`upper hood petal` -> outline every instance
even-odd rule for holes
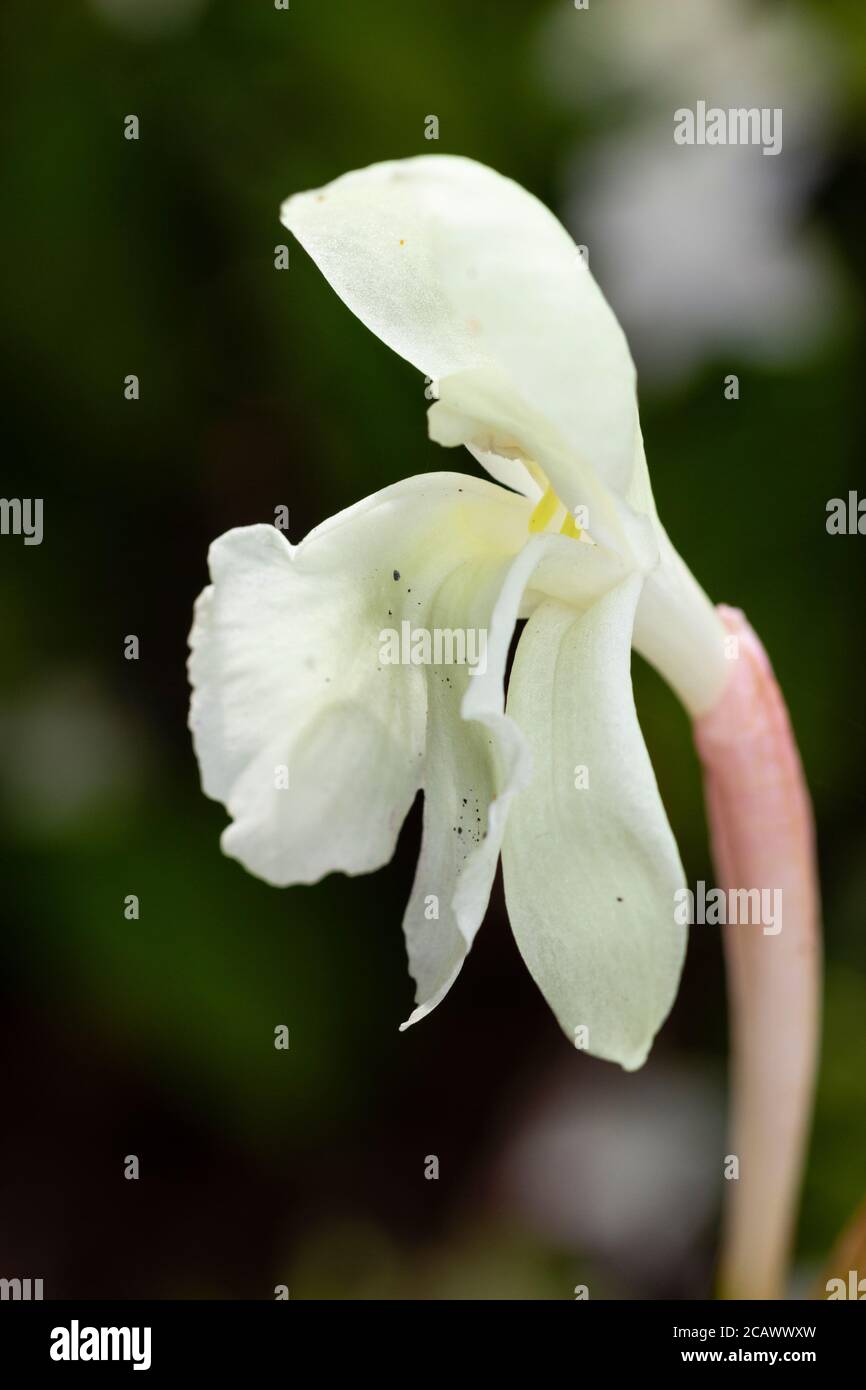
[[[386,343],[435,381],[476,368],[494,369],[511,382],[528,406],[552,425],[573,454],[621,496],[628,490],[636,462],[634,444],[638,422],[635,371],[624,335],[573,240],[551,212],[518,184],[471,160],[452,156],[429,155],[378,164],[343,176],[321,190],[290,197],[283,205],[280,219],[297,236],[347,306]]]

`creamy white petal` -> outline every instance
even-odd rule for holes
[[[423,1018],[441,1001],[458,974],[484,916],[496,870],[509,805],[515,792],[529,781],[530,762],[526,742],[516,725],[504,715],[504,675],[509,646],[522,596],[527,562],[532,552],[529,545],[515,561],[471,561],[448,577],[433,606],[430,621],[441,629],[460,625],[484,634],[484,662],[473,675],[464,665],[430,670],[422,845],[404,925],[411,974],[416,982],[416,1006],[403,1029]]]
[[[425,776],[424,834],[415,883],[404,923],[412,974],[417,983],[417,1007],[403,1028],[418,1021],[442,1000],[458,973],[486,911],[512,798],[528,782],[531,766],[525,737],[513,719],[504,712],[504,676],[516,619],[529,614],[552,593],[570,605],[573,615],[585,611],[627,573],[619,559],[598,547],[585,546],[559,535],[534,535],[511,562],[471,562],[448,578],[433,609],[440,626],[459,611],[470,624],[488,629],[485,670],[472,675],[452,667],[450,679],[431,682],[428,721],[428,770]],[[439,917],[430,920],[431,901]]]
[[[271,526],[254,526],[229,532],[210,547],[211,585],[199,599],[191,638],[190,677],[194,689],[190,720],[205,793],[225,803],[233,822],[223,835],[223,850],[272,884],[312,883],[334,869],[356,874],[378,867],[391,857],[400,827],[430,763],[426,739],[429,671],[418,665],[389,664],[382,659],[384,633],[425,627],[444,581],[469,560],[501,559],[517,552],[525,539],[529,502],[490,483],[450,473],[412,478],[373,496],[324,523],[295,547]]]
[[[467,443],[468,450],[496,481],[535,502],[541,498],[544,492],[521,459],[505,457],[484,450],[471,443]]]
[[[675,891],[685,883],[676,844],[665,814],[634,709],[629,667],[632,623],[642,579],[632,574],[581,615],[558,602],[546,601],[535,610],[520,639],[509,686],[507,711],[526,735],[533,755],[533,780],[511,806],[502,854],[508,915],[523,958],[569,1039],[584,1041],[575,1029],[587,1029],[586,1051],[632,1069],[641,1065],[675,997],[685,949],[685,929],[674,922]],[[582,780],[585,767],[589,785],[575,786]]]
[[[437,382],[460,372],[491,368],[508,381],[537,416],[548,421],[565,443],[571,457],[594,470],[606,487],[624,496],[635,465],[633,444],[637,422],[635,371],[623,333],[571,237],[548,209],[518,184],[473,161],[461,157],[429,155],[377,165],[345,175],[320,190],[290,197],[281,208],[281,220],[299,239],[344,302],[379,338]]]

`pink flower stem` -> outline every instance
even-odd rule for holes
[[[717,707],[695,721],[695,740],[704,771],[706,804],[718,885],[727,891],[760,889],[781,890],[781,931],[744,923],[722,927],[728,980],[731,1052],[730,1154],[739,1160],[739,1176],[726,1184],[719,1277],[720,1296],[737,1299],[775,1299],[783,1297],[810,1121],[819,1042],[821,973],[819,894],[811,804],[787,709],[763,646],[741,612],[723,606],[718,610],[732,641],[732,676]]]

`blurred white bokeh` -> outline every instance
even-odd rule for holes
[[[711,1227],[722,1194],[724,1154],[724,1098],[697,1068],[693,1071],[659,1062],[631,1075],[605,1065],[588,1078],[583,1068],[565,1067],[540,1090],[505,1149],[496,1184],[506,1210],[517,1210],[532,1229],[558,1247],[600,1259],[617,1271],[628,1270],[627,1281],[635,1288],[677,1277],[701,1256],[701,1243]]]
[[[743,0],[600,0],[584,12],[559,5],[541,32],[538,50],[539,80],[555,102],[579,118],[584,135],[563,169],[562,213],[577,242],[588,246],[590,265],[622,319],[642,374],[669,378],[682,375],[708,358],[733,350],[763,361],[795,360],[812,349],[829,331],[841,304],[840,278],[818,228],[807,225],[808,205],[832,148],[836,98],[846,72],[845,58],[794,8],[762,6]],[[782,152],[767,157],[758,146],[683,146],[673,143],[674,112],[703,100],[710,107],[782,108]]]
[[[44,834],[76,829],[77,819],[90,812],[107,811],[136,794],[147,762],[153,760],[153,751],[145,743],[145,734],[89,673],[66,670],[42,685],[22,692],[19,701],[0,704],[0,809],[7,810],[24,833]]]

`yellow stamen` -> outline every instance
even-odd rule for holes
[[[529,521],[529,532],[542,532],[553,517],[560,503],[551,485],[548,484],[547,490],[537,504]]]
[[[567,512],[560,531],[562,535],[576,539],[579,539],[581,535],[581,529],[577,524],[572,513]]]

